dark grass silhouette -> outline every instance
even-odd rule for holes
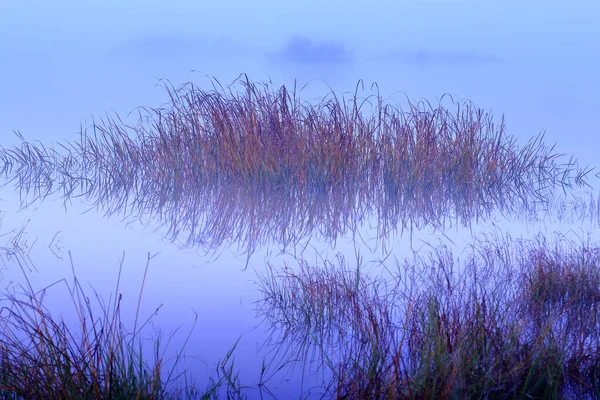
[[[138,322],[140,301],[132,331],[127,330],[121,316],[121,293],[105,303],[95,291],[97,306],[88,296],[77,279],[73,267],[73,281],[70,285],[64,278],[52,285],[65,287],[66,294],[71,300],[76,321],[66,321],[52,313],[44,306],[44,298],[50,287],[35,291],[30,283],[17,251],[4,248],[21,267],[26,284],[14,290],[8,290],[0,295],[0,399],[212,399],[224,394],[233,397],[241,394],[241,387],[232,358],[237,342],[218,364],[214,377],[210,377],[204,388],[198,388],[194,377],[178,368],[185,349],[185,343],[173,358],[165,358],[165,351],[170,339],[164,344],[160,335],[149,342],[144,337],[144,327],[150,319]],[[153,344],[152,349],[148,351],[148,343]]]

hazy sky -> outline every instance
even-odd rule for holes
[[[455,1],[247,1],[45,1],[1,0],[0,5],[0,139],[2,144],[17,143],[12,130],[19,130],[29,139],[73,139],[84,119],[113,110],[123,114],[140,105],[160,106],[167,99],[157,84],[159,78],[167,78],[177,85],[190,80],[207,85],[203,73],[228,84],[242,72],[259,81],[271,79],[274,84],[304,83],[321,79],[339,91],[352,91],[359,78],[367,83],[378,82],[382,93],[404,92],[412,99],[426,98],[433,101],[444,93],[472,100],[475,104],[499,114],[505,113],[512,134],[530,136],[546,129],[550,140],[564,142],[563,150],[580,152],[575,144],[600,135],[595,116],[600,108],[600,1],[467,0]],[[328,88],[322,83],[312,84],[306,96],[323,93]],[[582,158],[592,157],[589,144],[581,149]]]

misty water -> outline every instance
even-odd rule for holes
[[[585,44],[592,41],[583,27],[599,25],[578,23],[573,35],[563,39],[563,33],[548,36],[539,26],[564,26],[557,20],[531,22],[540,9],[508,11],[524,21],[517,36],[513,37],[513,25],[504,27],[502,41],[492,35],[467,47],[478,51],[455,51],[452,37],[446,42],[425,35],[426,28],[385,34],[387,43],[374,33],[379,23],[346,15],[345,6],[327,16],[340,14],[345,19],[336,26],[356,44],[356,57],[350,61],[286,60],[274,35],[258,32],[245,43],[247,29],[236,35],[245,39],[231,50],[217,41],[202,50],[183,57],[175,47],[166,56],[158,53],[161,37],[178,42],[163,32],[142,40],[118,41],[122,31],[104,32],[60,47],[47,29],[30,39],[26,27],[20,31],[6,22],[3,37],[21,31],[20,39],[0,46],[9,61],[0,65],[1,74],[7,78],[0,93],[0,149],[17,149],[23,141],[63,151],[59,144],[75,143],[84,129],[107,115],[118,115],[131,124],[136,122],[140,106],[158,107],[170,101],[158,78],[168,79],[175,86],[191,81],[209,91],[213,84],[204,74],[213,76],[226,86],[244,72],[256,82],[272,81],[274,86],[298,87],[302,101],[317,101],[332,90],[351,99],[360,78],[364,84],[363,97],[379,93],[383,99],[406,106],[407,99],[435,103],[445,95],[457,101],[467,99],[492,114],[498,124],[504,115],[506,135],[514,136],[521,147],[544,131],[544,143],[563,155],[556,163],[566,166],[574,156],[580,168],[594,168],[586,175],[588,186],[555,189],[550,204],[537,204],[535,199],[511,212],[481,212],[478,218],[449,216],[440,220],[414,215],[402,217],[404,210],[342,196],[304,195],[301,200],[285,193],[247,188],[198,188],[198,197],[172,208],[122,208],[118,198],[106,198],[97,206],[98,197],[64,197],[60,191],[40,200],[3,175],[0,193],[0,299],[7,293],[20,293],[28,285],[44,292],[44,306],[77,328],[75,309],[68,288],[77,277],[96,308],[96,294],[106,302],[122,296],[122,320],[131,331],[137,314],[140,322],[149,321],[142,331],[151,357],[155,337],[162,333],[166,359],[171,362],[185,344],[178,371],[186,369],[201,388],[213,377],[227,353],[235,345],[233,367],[249,399],[260,396],[258,385],[263,365],[267,365],[265,388],[279,398],[319,397],[332,374],[310,353],[288,357],[288,343],[277,346],[278,333],[262,312],[260,276],[288,267],[297,272],[301,261],[317,267],[343,257],[352,268],[360,259],[361,271],[373,277],[382,276],[416,254],[425,257],[445,245],[459,258],[466,259],[480,241],[503,239],[509,243],[540,238],[566,238],[576,243],[598,244],[600,226],[597,113],[599,107],[597,62]],[[449,20],[444,11],[431,21],[436,24]],[[193,17],[192,26],[217,18]],[[455,30],[446,26],[438,37],[446,38]],[[397,42],[414,41],[414,47],[398,47]],[[482,38],[481,28],[472,28],[472,37]],[[399,25],[396,20],[379,24],[386,27]],[[403,18],[410,27],[415,18]],[[393,12],[378,10],[393,19]],[[302,27],[314,28],[303,19]]]
[[[1,191],[3,248],[2,286],[5,291],[18,291],[25,284],[24,272],[33,287],[39,290],[47,288],[43,303],[54,313],[68,320],[74,318],[74,307],[65,285],[73,282],[74,276],[94,293],[106,300],[123,295],[123,321],[133,324],[141,291],[139,318],[150,322],[144,331],[149,347],[153,346],[151,339],[161,332],[168,339],[167,360],[177,355],[189,336],[179,368],[186,368],[201,385],[215,373],[220,361],[235,343],[235,368],[243,385],[250,385],[249,397],[255,396],[263,363],[269,366],[266,387],[276,395],[286,398],[319,395],[330,376],[310,358],[294,360],[282,358],[280,346],[270,341],[273,331],[266,320],[257,315],[261,297],[257,274],[265,274],[268,268],[297,267],[301,259],[315,266],[340,256],[354,263],[359,259],[362,270],[375,276],[394,266],[392,261],[410,258],[415,254],[425,255],[442,244],[463,255],[477,239],[508,236],[509,240],[534,239],[540,235],[564,235],[570,239],[593,242],[598,239],[599,222],[596,179],[593,172],[588,175],[593,186],[558,190],[551,203],[539,205],[532,199],[522,211],[481,213],[477,219],[442,216],[441,221],[416,215],[407,217],[384,210],[386,205],[368,203],[359,207],[360,202],[326,195],[304,196],[301,200],[281,193],[232,187],[207,191],[199,186],[198,199],[171,210],[112,206],[110,198],[98,206],[95,198],[53,195],[38,201],[15,182],[8,182]],[[25,137],[49,147],[75,139],[62,136],[35,136],[32,131]],[[1,145],[6,149],[20,141],[12,137]],[[536,135],[518,135],[520,145]],[[507,124],[520,133],[519,123],[511,123]],[[586,143],[581,150],[585,154],[592,145]],[[147,266],[147,277],[141,289]],[[560,141],[555,150],[561,152]],[[120,283],[116,293],[120,267]]]

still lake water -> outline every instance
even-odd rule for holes
[[[414,251],[427,252],[431,246],[447,244],[459,253],[480,234],[509,234],[514,238],[533,238],[541,232],[549,236],[556,232],[598,241],[598,215],[587,215],[559,218],[563,209],[569,215],[576,199],[569,194],[550,216],[537,220],[494,215],[467,227],[448,226],[444,231],[430,227],[390,235],[383,243],[378,237],[376,216],[369,217],[354,230],[345,229],[333,239],[324,229],[310,231],[296,243],[284,245],[273,240],[277,232],[262,232],[258,245],[249,258],[244,234],[237,236],[235,229],[216,238],[206,237],[206,245],[185,245],[185,234],[172,241],[165,237],[169,229],[150,217],[142,221],[123,219],[118,213],[109,217],[92,207],[93,200],[75,199],[65,206],[60,198],[49,198],[22,209],[19,197],[10,183],[0,191],[2,222],[0,233],[7,241],[24,226],[24,235],[19,240],[34,288],[43,288],[61,279],[72,281],[70,256],[79,281],[90,286],[105,299],[114,294],[120,262],[124,256],[120,292],[123,296],[123,322],[133,322],[144,271],[150,255],[148,274],[143,291],[140,319],[144,320],[160,307],[147,332],[149,338],[160,329],[166,335],[180,327],[169,346],[168,354],[176,354],[198,316],[185,352],[191,357],[184,362],[202,386],[229,349],[241,337],[234,354],[242,383],[251,385],[258,380],[263,359],[271,357],[273,349],[265,345],[265,328],[256,317],[256,302],[260,297],[256,272],[264,272],[267,262],[274,266],[294,265],[294,256],[317,263],[343,253],[347,260],[354,260],[358,253],[376,274],[379,260],[410,257]],[[450,69],[406,67],[402,70],[378,65],[362,65],[340,77],[331,73],[329,84],[342,91],[353,91],[358,76],[378,83],[384,96],[402,90],[412,99],[426,98],[432,100],[446,92],[473,101],[474,105],[507,117],[507,133],[518,137],[522,144],[546,128],[546,143],[558,142],[556,151],[576,155],[581,163],[594,166],[599,140],[589,129],[598,129],[589,111],[599,109],[597,95],[583,78],[571,77],[571,81],[554,81],[555,71],[538,72],[536,62],[525,65],[502,64],[486,66],[483,70],[462,71],[457,67]],[[91,113],[99,115],[111,108],[123,114],[139,105],[159,105],[167,100],[151,79],[134,78],[128,83],[117,75],[123,71],[109,71],[116,79],[114,94],[104,92],[100,102],[88,94],[82,101],[44,108],[40,118],[32,118],[38,109],[30,104],[30,115],[16,102],[14,114],[0,125],[0,145],[7,149],[19,142],[9,131],[17,128],[29,141],[38,140],[45,144],[76,139],[79,123]],[[306,396],[321,377],[303,371],[298,365],[294,370],[280,370],[268,384],[269,389],[283,398]],[[72,319],[73,307],[64,287],[58,284],[49,289],[44,303],[54,312]],[[1,283],[3,289],[12,290],[23,283],[23,275],[14,258],[1,253],[3,260]],[[594,170],[589,179],[594,188],[583,192],[581,198],[585,202],[600,189]],[[551,94],[557,85],[569,86],[567,98],[554,98]],[[275,85],[291,83],[291,76],[282,73],[272,78]],[[321,86],[301,98],[310,99],[328,92]],[[294,210],[271,210],[276,218]],[[227,227],[245,226],[241,216]],[[243,209],[243,198],[230,201]],[[219,215],[206,215],[204,221],[210,221]],[[261,80],[249,70],[250,79]],[[298,80],[312,75],[299,73]],[[85,81],[85,76],[74,79]]]

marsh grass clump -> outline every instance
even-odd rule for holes
[[[68,289],[79,319],[81,332],[74,332],[65,321],[55,319],[42,303],[47,288],[35,293],[31,287],[23,287],[24,293],[9,293],[4,296],[0,321],[2,325],[0,340],[0,383],[3,398],[46,398],[50,399],[85,398],[159,398],[163,392],[162,360],[158,359],[155,365],[147,364],[142,360],[136,337],[129,338],[120,321],[120,297],[113,305],[104,306],[98,319],[79,283],[75,279],[74,286]]]
[[[545,307],[556,310],[567,307],[576,308],[600,302],[600,270],[596,267],[600,265],[599,253],[593,249],[583,248],[576,254],[565,252],[561,247],[539,251],[539,249],[531,249],[528,258],[533,265],[522,272],[522,284],[530,308]]]
[[[177,233],[189,219],[181,216],[181,209],[189,210],[199,197],[208,197],[220,187],[240,187],[249,192],[265,193],[277,191],[294,198],[332,196],[330,200],[369,209],[381,219],[385,230],[427,225],[442,227],[448,218],[467,224],[496,210],[511,212],[532,201],[550,201],[556,188],[585,186],[590,168],[580,168],[575,160],[563,160],[561,155],[545,144],[541,134],[523,145],[505,131],[504,121],[495,122],[492,115],[466,101],[456,102],[448,95],[436,105],[408,101],[404,109],[376,93],[365,97],[359,97],[360,81],[352,97],[348,98],[333,91],[319,101],[302,101],[298,90],[252,82],[245,76],[225,88],[214,79],[211,91],[189,83],[177,88],[164,84],[170,102],[161,107],[138,109],[138,120],[131,123],[116,115],[110,115],[95,121],[90,128],[82,129],[79,140],[53,147],[23,141],[20,147],[0,150],[0,168],[9,183],[13,183],[26,202],[58,192],[67,201],[77,196],[86,196],[111,213],[119,211],[126,215],[156,215]]]
[[[143,337],[143,327],[148,322],[138,325],[136,320],[132,333],[127,331],[121,319],[121,295],[106,304],[97,295],[98,307],[94,306],[75,277],[72,286],[61,280],[51,286],[66,284],[76,321],[57,318],[44,305],[44,297],[51,287],[35,292],[25,274],[26,285],[20,287],[21,291],[14,290],[4,293],[1,298],[0,321],[0,399],[114,399],[215,398],[223,388],[232,389],[225,380],[236,375],[217,374],[204,391],[198,389],[185,373],[175,372],[182,352],[173,359],[166,359],[160,336],[153,341],[154,347],[150,355],[145,351],[148,347]],[[232,366],[228,355],[223,362],[223,371]]]
[[[391,316],[397,317],[394,306],[393,292],[388,289],[387,282],[366,276],[360,269],[350,269],[341,254],[335,261],[325,261],[322,266],[316,267],[301,259],[296,269],[288,266],[280,271],[271,265],[266,273],[258,273],[258,284],[263,295],[258,303],[258,314],[271,328],[273,333],[268,341],[269,346],[273,346],[282,360],[306,360],[305,374],[325,380],[331,376],[326,370],[335,369],[333,377],[349,382],[362,380],[367,376],[381,376],[387,372],[387,355],[391,353],[390,346],[395,347],[393,330],[388,329]],[[328,388],[332,384],[324,381],[324,386]],[[359,394],[364,397],[366,391]]]
[[[562,237],[551,243],[542,237],[532,241],[513,242],[509,239],[481,240],[461,262],[445,247],[435,248],[429,256],[418,255],[396,264],[397,269],[384,268],[386,279],[368,272],[362,265],[350,265],[341,257],[334,263],[312,266],[302,260],[298,266],[277,271],[273,269],[261,276],[258,283],[263,293],[257,312],[273,330],[270,343],[288,354],[311,355],[309,365],[329,371],[331,394],[337,398],[440,398],[451,399],[474,398],[591,398],[600,395],[600,322],[600,277],[598,273],[600,250],[588,244],[574,242]]]

